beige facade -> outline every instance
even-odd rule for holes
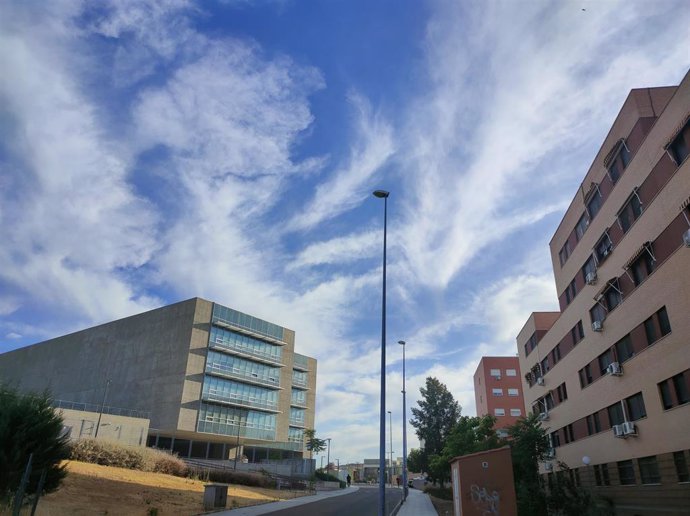
[[[690,504],[690,356],[688,345],[690,332],[690,240],[690,208],[690,157],[690,77],[686,76],[679,86],[633,90],[628,97],[553,238],[550,247],[561,311],[554,314],[532,314],[517,338],[527,409],[541,415],[550,436],[554,456],[540,467],[549,482],[560,460],[572,467],[574,480],[590,487],[613,503],[618,514],[682,514]]]
[[[249,460],[299,458],[303,451],[303,429],[313,428],[314,420],[317,363],[315,359],[294,353],[295,335],[293,331],[203,299],[194,298],[185,301],[46,341],[0,355],[0,377],[26,391],[41,391],[48,388],[55,399],[70,403],[103,405],[110,409],[118,408],[150,414],[147,445],[173,450],[183,457],[221,459],[234,459],[236,445]]]
[[[132,446],[144,446],[147,440],[149,427],[149,420],[144,417],[140,417],[118,414],[103,413],[97,412],[98,407],[93,407],[94,411],[79,409],[65,408],[59,405],[55,408],[63,419],[63,426],[67,435],[73,440],[84,438],[94,438],[98,440],[109,441]],[[77,404],[67,404],[72,407]]]

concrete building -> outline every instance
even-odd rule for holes
[[[477,416],[491,415],[496,417],[497,421],[495,427],[498,431],[499,435],[506,436],[505,428],[512,425],[521,417],[525,417],[525,409],[519,361],[518,357],[482,357],[474,375],[474,387]]]
[[[553,458],[540,466],[550,482],[558,460],[570,465],[574,481],[591,487],[614,504],[617,514],[686,514],[690,503],[690,355],[687,341],[690,334],[690,143],[690,76],[686,76],[678,87],[632,89],[549,244],[561,312],[532,314],[517,338],[526,404],[542,417],[550,435]]]
[[[202,459],[235,459],[235,452],[251,461],[303,458],[303,429],[314,427],[317,360],[294,352],[294,331],[200,298],[185,301],[46,341],[0,355],[0,377],[26,391],[40,391],[48,387],[55,399],[64,403],[82,403],[111,408],[118,407],[147,414],[150,419],[147,445],[172,450],[181,456]]]

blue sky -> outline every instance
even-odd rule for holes
[[[316,432],[333,438],[331,454],[343,462],[378,456],[378,424],[382,203],[370,195],[375,188],[389,189],[388,406],[394,417],[393,452],[401,455],[401,339],[408,341],[408,406],[414,405],[427,375],[436,376],[449,387],[467,415],[475,413],[471,378],[481,355],[515,354],[515,336],[531,311],[557,308],[548,243],[630,88],[677,84],[690,67],[690,12],[682,1],[521,2],[381,1],[121,1],[113,2],[0,2],[0,352],[190,297],[204,297],[296,330],[298,351],[319,359]],[[410,448],[418,445],[410,427]]]

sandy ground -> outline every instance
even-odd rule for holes
[[[70,461],[67,467],[69,473],[59,490],[40,499],[36,516],[97,515],[191,515],[203,513],[203,501],[204,482],[166,475]],[[229,486],[227,508],[246,506],[299,496],[305,493],[298,493],[241,486]],[[29,514],[28,509],[21,514]]]

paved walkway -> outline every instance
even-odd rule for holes
[[[417,489],[409,489],[407,500],[402,505],[396,516],[437,516],[437,513],[428,495]]]
[[[219,512],[214,512],[212,516],[256,516],[265,514],[283,509],[291,508],[310,503],[327,498],[345,495],[357,491],[359,487],[354,486],[350,488],[319,492],[315,495],[311,495],[278,502],[269,503]]]

